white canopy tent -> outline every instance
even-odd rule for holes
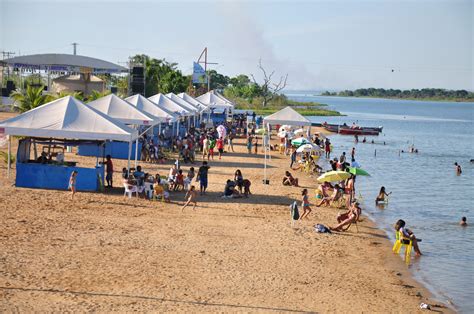
[[[180,115],[180,116],[187,117],[194,116],[195,112],[183,106],[172,100],[163,94],[160,93],[155,95],[148,98],[148,99],[156,104],[161,107]],[[176,128],[177,136],[179,133],[179,123],[180,121],[178,119]]]
[[[181,106],[195,113],[195,114],[199,112],[199,108],[193,104],[192,104],[181,98],[176,95],[177,94],[172,93],[168,93],[168,94],[164,95],[173,101],[177,103]]]
[[[176,95],[177,94],[171,93],[167,93],[166,96],[181,106],[187,108],[193,112],[193,125],[196,125],[196,116],[198,116],[200,111],[199,108],[181,98]],[[190,122],[188,119],[188,129],[189,127]]]
[[[234,109],[234,105],[231,102],[220,97],[215,94],[214,91],[210,91],[196,98],[197,100],[205,105],[211,109],[232,110]]]
[[[177,95],[177,96],[183,99],[189,103],[193,104],[195,107],[199,108],[199,112],[201,112],[208,111],[208,107],[199,101],[195,98],[191,96],[186,93],[181,93]]]
[[[142,111],[143,111],[162,122],[175,122],[179,117],[178,115],[166,109],[159,106],[153,102],[143,96],[138,94],[125,98],[125,102],[126,101]]]
[[[232,101],[223,96],[222,94],[214,90],[210,92],[214,93],[213,94],[225,101],[233,105],[234,107],[235,105],[236,104]]]
[[[192,110],[186,108],[175,102],[163,94],[160,93],[153,96],[147,98],[160,107],[181,116],[191,116],[194,114]]]
[[[279,111],[272,114],[264,118],[264,124],[268,125],[269,124],[289,125],[292,126],[311,126],[311,121],[310,121],[290,107],[288,106]]]
[[[151,126],[158,123],[163,120],[156,118],[126,101],[113,94],[108,95],[86,104],[105,114],[125,124],[134,125],[138,125]]]
[[[86,140],[112,140],[129,142],[129,153],[131,150],[131,144],[138,136],[137,130],[132,129],[118,121],[70,96],[66,96],[33,109],[13,118],[0,122],[0,130],[7,135],[34,137],[67,139]],[[11,147],[9,139],[8,146],[8,161],[10,161]],[[10,171],[10,163],[8,166],[8,175]]]
[[[263,122],[268,131],[270,132],[270,125],[273,124],[285,125],[296,126],[311,126],[311,121],[306,118],[297,112],[293,109],[288,106],[279,111],[272,114],[264,118]],[[265,154],[264,159],[264,177],[265,183],[267,176],[267,155],[269,154],[269,150],[267,150],[267,144],[270,142],[267,139],[266,144],[264,140],[264,150]]]
[[[124,100],[113,94],[111,94],[88,103],[88,105],[125,124],[137,125],[137,130],[139,126],[149,126],[141,135],[146,132],[155,125],[161,122],[161,119],[155,118]],[[138,139],[137,137],[135,148],[135,167],[137,167],[138,159]]]

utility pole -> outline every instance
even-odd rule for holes
[[[73,55],[76,55],[76,50],[78,43],[74,42],[73,44],[72,42],[73,50]]]
[[[205,66],[204,69],[207,74],[207,90],[209,93],[210,87],[210,76],[207,70],[207,65],[210,64],[216,65],[219,63],[208,62],[207,59],[207,54],[208,50],[207,47],[205,47],[198,59],[198,62],[196,63],[204,63]],[[204,54],[204,59],[202,62],[202,58]]]

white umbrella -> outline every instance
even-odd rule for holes
[[[304,130],[300,128],[300,129],[295,130],[294,133],[295,134],[303,133],[304,131]]]
[[[320,149],[319,147],[312,144],[303,144],[305,145],[301,145],[296,151],[297,153],[308,152],[319,151]]]
[[[286,131],[291,131],[292,127],[289,125],[283,125],[279,128],[279,132]]]
[[[226,137],[226,129],[223,125],[219,125],[216,129],[219,135],[219,137],[224,138]]]

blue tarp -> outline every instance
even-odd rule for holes
[[[38,188],[64,190],[67,190],[70,176],[74,170],[78,171],[76,186],[77,191],[95,191],[99,190],[99,176],[101,177],[102,183],[104,178],[104,167],[100,166],[96,168],[89,168],[73,167],[49,164],[27,163],[16,163],[16,187]]]
[[[93,144],[83,144],[78,146],[77,154],[81,156],[95,156],[102,157],[110,154],[112,158],[119,159],[128,159],[128,149],[129,143],[125,142],[118,142],[114,141],[112,142],[106,142],[105,146]],[[131,160],[135,159],[135,141],[132,146]],[[142,145],[140,142],[138,145],[138,161],[141,157],[141,149]],[[103,151],[105,147],[105,152]]]

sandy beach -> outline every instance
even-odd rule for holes
[[[272,311],[333,312],[418,312],[420,302],[435,304],[427,290],[413,279],[402,258],[391,253],[391,244],[385,234],[366,218],[347,232],[320,235],[312,230],[315,223],[334,225],[339,208],[315,208],[307,220],[290,226],[289,204],[294,200],[300,200],[302,188],[281,186],[281,179],[290,159],[273,151],[268,171],[270,185],[263,185],[263,153],[248,155],[242,140],[236,140],[235,153],[226,153],[221,161],[210,161],[208,194],[199,198],[196,211],[188,208],[181,212],[184,192],[171,192],[171,204],[134,198],[123,198],[119,171],[127,162],[123,160],[114,160],[116,188],[105,193],[78,193],[73,203],[67,191],[14,188],[13,179],[7,180],[5,163],[0,167],[0,312],[114,311],[167,312],[268,312]],[[252,182],[250,198],[221,199],[226,180],[232,178],[236,169],[241,169],[244,177]],[[145,172],[167,174],[172,161],[162,165],[142,163]],[[315,178],[297,172],[301,186],[313,191],[317,186]],[[79,166],[93,166],[96,158],[82,157],[66,153],[66,160],[76,160]],[[436,309],[445,312],[452,312],[444,307]],[[1,113],[0,121],[10,115]],[[182,165],[185,173],[191,165]],[[192,165],[197,169],[201,162]]]

